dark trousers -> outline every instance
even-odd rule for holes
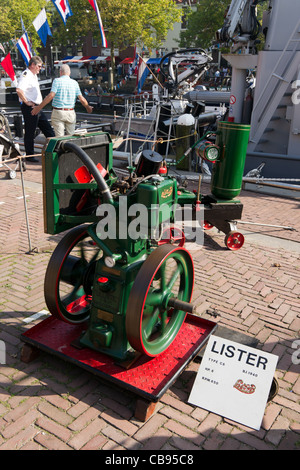
[[[24,119],[24,131],[25,129],[24,143],[26,155],[34,155],[34,140],[36,128],[38,127],[46,137],[54,137],[55,134],[43,111],[42,111],[37,115],[33,116],[31,113],[32,107],[25,104],[21,104],[21,111],[23,115]]]

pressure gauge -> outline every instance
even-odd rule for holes
[[[200,157],[208,161],[213,162],[217,161],[219,158],[219,147],[215,145],[208,141],[202,141],[196,148],[199,157]]]
[[[114,258],[110,256],[106,256],[104,259],[104,262],[107,267],[112,268],[114,267],[116,263]]]
[[[210,161],[216,161],[218,159],[219,155],[219,149],[217,147],[211,146],[212,147],[208,147],[206,153],[206,158]]]

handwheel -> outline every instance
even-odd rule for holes
[[[243,246],[244,242],[244,237],[241,233],[230,231],[225,237],[225,244],[227,247],[229,249],[234,251],[239,249]]]
[[[143,264],[135,280],[129,296],[126,314],[126,332],[129,343],[135,350],[153,357],[158,355],[168,348],[176,337],[186,317],[186,311],[171,307],[171,300],[178,299],[184,302],[189,302],[192,294],[194,279],[194,270],[192,258],[188,251],[181,247],[176,247],[166,244],[160,246],[153,251]]]
[[[59,242],[50,259],[46,272],[44,286],[44,291],[46,303],[51,314],[60,319],[69,323],[76,324],[86,321],[89,317],[91,304],[91,296],[96,262],[102,253],[97,245],[91,243],[92,239],[89,237],[86,226],[81,225],[69,231],[65,237]]]
[[[161,238],[158,243],[159,246],[165,244],[170,244],[174,246],[175,245],[180,247],[184,246],[185,240],[185,236],[183,231],[179,228],[175,226],[170,226],[168,227],[167,227],[163,230]]]

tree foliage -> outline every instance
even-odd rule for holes
[[[188,26],[186,30],[181,33],[180,44],[181,47],[200,47],[205,48],[210,47],[214,39],[216,31],[222,27],[224,21],[224,17],[227,8],[230,4],[232,0],[214,0],[213,4],[211,0],[199,0],[196,11],[189,14],[188,19]]]
[[[195,12],[190,11],[188,18],[188,25],[186,30],[181,33],[180,42],[180,47],[198,47],[207,48],[211,46],[215,39],[216,33],[223,25],[227,10],[231,3],[231,0],[214,0],[214,3],[209,0],[198,0],[197,9]],[[262,18],[262,13],[267,7],[268,1],[263,1],[261,0],[257,7],[258,14],[257,15],[260,21]]]
[[[1,20],[0,25],[0,42],[5,42],[15,38],[18,39],[23,34],[21,24],[21,16],[22,18],[26,29],[31,38],[33,46],[35,49],[40,46],[40,40],[32,23],[43,7],[48,4],[46,0],[1,0],[0,13]]]
[[[96,13],[94,11],[87,0],[70,0],[69,2],[72,12],[72,16],[68,17],[67,21],[65,26],[58,12],[51,4],[46,10],[51,14],[53,41],[54,45],[62,45],[66,46],[70,44],[76,46],[76,44],[82,44],[83,38],[91,31],[96,31],[97,27],[99,30]],[[100,10],[100,4],[98,0],[99,8]]]
[[[181,11],[173,0],[97,0],[107,40],[111,42],[113,47],[124,48],[137,44],[144,47],[153,48],[159,47],[166,36],[169,30],[173,28],[174,23],[180,21]],[[35,50],[41,46],[41,42],[32,23],[42,8],[46,7],[48,21],[51,27],[54,45],[78,45],[83,42],[85,36],[90,32],[100,41],[100,32],[97,17],[88,0],[69,0],[73,15],[68,18],[65,26],[53,3],[46,0],[1,0],[0,11],[1,18],[0,27],[0,42],[5,42],[14,38],[18,39],[22,35],[21,22],[21,16]]]
[[[168,31],[173,28],[174,23],[180,20],[181,15],[180,11],[173,0],[98,0],[98,4],[107,40],[114,44],[114,47],[126,47],[132,45],[137,44],[151,48],[158,47],[166,36]],[[70,3],[73,15],[68,18],[66,30],[63,26],[58,14],[54,12],[53,19],[53,24],[57,25],[54,36],[54,44],[68,43],[72,44],[85,36],[88,32],[92,32],[94,36],[100,40],[100,36],[99,27],[96,14],[89,4],[88,0],[72,0]]]

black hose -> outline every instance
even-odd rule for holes
[[[62,142],[60,147],[64,150],[68,150],[74,152],[86,166],[98,185],[99,188],[103,197],[103,201],[108,203],[113,204],[113,198],[110,190],[106,182],[101,174],[98,169],[96,165],[85,151],[82,150],[79,146],[74,143],[70,142]]]

